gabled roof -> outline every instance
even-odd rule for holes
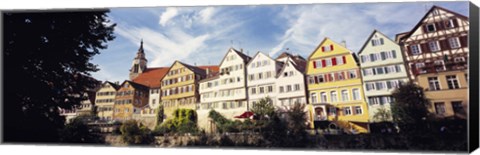
[[[284,71],[288,64],[292,65],[292,67],[293,67],[298,71],[304,73],[306,64],[306,61],[296,60],[294,59],[296,58],[289,57],[288,56],[286,61],[281,68],[277,73],[276,78],[280,77],[282,72]]]
[[[148,68],[142,73],[134,79],[133,78],[133,82],[134,82],[147,86],[151,88],[159,88],[161,85],[161,79],[166,75],[169,68],[167,67],[158,67],[156,68]]]
[[[395,43],[395,41],[394,41],[387,36],[376,29],[374,29],[374,30],[367,39],[363,45],[360,49],[358,53],[358,55],[360,55],[364,49],[368,44],[374,35],[375,34],[377,33],[383,36],[389,40]]]
[[[229,51],[233,51],[235,53],[242,59],[244,63],[248,63],[252,58],[250,56],[243,54],[245,53],[240,52],[233,48],[229,48],[227,52],[222,59],[222,61],[218,64],[220,65],[222,64],[228,54]]]
[[[115,90],[117,90],[121,87],[119,85],[109,81],[105,81],[104,84],[108,84],[107,83],[112,86]]]
[[[468,17],[467,17],[463,15],[452,11],[442,7],[436,6],[438,5],[433,5],[429,10],[414,27],[410,32],[409,30],[409,33],[402,38],[407,38],[411,36],[414,32],[414,31],[420,27],[423,23],[422,21],[424,21],[427,17],[428,15],[432,13],[433,10],[438,9],[445,11],[449,13],[451,13],[460,18],[465,19],[463,20],[468,20]]]
[[[328,37],[325,37],[311,53],[308,57],[309,61],[311,58],[315,53],[321,46],[325,41],[330,40]]]
[[[410,32],[404,32],[396,34],[395,39],[395,40],[398,45],[401,41],[402,40],[404,39],[404,35],[405,36]]]
[[[280,54],[276,59],[276,60],[286,57],[293,57],[293,55],[291,55],[291,54],[287,52],[284,52]]]
[[[251,58],[251,60],[245,65],[248,66],[249,66],[253,59],[254,59],[258,56],[257,55],[261,54],[265,56],[266,56],[273,61],[278,62],[276,60],[270,57],[270,56],[263,53],[259,51]]]
[[[129,80],[125,80],[120,86],[121,87],[126,83],[128,82],[130,85],[136,89],[150,90],[148,89],[150,88],[146,86],[135,82]]]

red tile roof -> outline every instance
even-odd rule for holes
[[[144,72],[134,79],[133,80],[134,82],[147,86],[151,88],[159,88],[161,85],[161,80],[167,73],[169,69],[169,67],[159,67],[155,68],[147,68]]]
[[[219,66],[215,66],[213,65],[211,66],[197,66],[200,68],[204,70],[206,70],[208,68],[210,71],[217,72],[219,71]]]

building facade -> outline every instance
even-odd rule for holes
[[[351,132],[359,132],[363,133],[368,132],[368,108],[364,96],[360,71],[356,55],[344,47],[328,38],[325,38],[309,57],[306,72],[308,84],[308,88],[310,107],[310,119],[315,121],[310,127],[319,128],[325,128],[328,126],[335,126]]]
[[[200,86],[199,90],[200,96],[200,105],[197,110],[199,127],[209,131],[213,129],[213,122],[209,120],[208,113],[213,109],[221,114],[228,119],[235,119],[233,118],[249,110],[247,102],[246,83],[247,85],[246,76],[247,70],[245,66],[251,58],[240,51],[230,48],[225,55],[219,66],[221,72],[212,72],[206,73],[210,76],[199,82]]]
[[[396,42],[390,39],[382,33],[376,30],[374,30],[368,38],[359,52],[360,64],[362,71],[363,86],[366,100],[368,104],[369,114],[369,118],[371,122],[391,121],[393,120],[391,112],[391,104],[393,101],[392,92],[401,84],[409,81],[404,63],[404,61],[400,47]],[[380,115],[382,110],[388,113],[382,113],[387,115]]]
[[[97,117],[101,120],[109,121],[113,119],[113,115],[115,99],[116,94],[119,87],[117,84],[111,82],[105,81],[101,86],[96,93],[96,100],[95,100],[97,111]]]
[[[420,86],[424,88],[426,96],[430,101],[429,111],[439,118],[451,117],[462,118],[466,118],[466,110],[468,107],[468,63],[467,61],[469,56],[468,41],[469,24],[468,17],[434,5],[411,31],[403,33],[397,35],[397,40],[401,46],[405,56],[408,70],[410,73],[410,79],[414,81]]]
[[[277,102],[276,77],[277,74],[282,67],[283,63],[275,60],[269,56],[262,53],[258,52],[255,56],[254,55],[247,65],[247,80],[248,98],[249,106],[253,106],[257,103],[262,99],[269,97],[274,106],[280,106]]]
[[[140,84],[127,80],[120,85],[116,95],[114,107],[113,119],[121,121],[129,120],[134,119],[134,115],[139,115],[141,111],[144,107],[148,105],[148,98],[149,88]]]
[[[161,101],[164,108],[164,119],[172,118],[174,110],[182,108],[185,109],[190,109],[197,110],[197,102],[199,102],[198,83],[202,79],[206,78],[206,70],[218,71],[218,66],[203,66],[197,67],[186,64],[179,61],[175,61],[169,69],[166,74],[161,81]]]
[[[279,72],[276,75],[276,85],[278,92],[276,97],[278,105],[277,108],[281,109],[285,111],[289,109],[296,103],[307,104],[306,94],[307,92],[306,78],[304,73],[306,64],[306,60],[302,57],[298,55],[294,56],[286,52],[284,52],[275,59],[278,61],[283,62],[283,65]]]

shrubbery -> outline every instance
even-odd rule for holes
[[[197,133],[199,130],[197,126],[197,116],[195,111],[191,109],[176,109],[173,113],[174,118],[166,120],[166,121],[161,124],[157,126],[154,132],[155,135],[161,135],[167,133],[178,133],[182,134],[187,133]]]
[[[125,122],[124,123],[120,128],[121,135],[124,142],[130,145],[136,145],[143,144],[143,145],[147,144],[151,144],[154,142],[154,138],[151,133],[150,129],[149,129],[145,126],[141,124],[139,124],[134,120],[130,120]]]

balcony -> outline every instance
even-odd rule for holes
[[[435,73],[449,71],[461,70],[465,70],[468,69],[468,63],[464,61],[455,62],[451,61],[448,61],[443,64],[441,63],[425,63],[425,66],[420,68],[415,69],[413,70],[413,74],[416,76],[420,74]]]

